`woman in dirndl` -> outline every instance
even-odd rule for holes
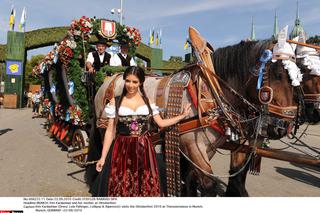
[[[99,173],[92,189],[93,196],[124,197],[154,197],[161,196],[160,178],[154,148],[150,136],[150,124],[154,121],[160,127],[167,127],[175,124],[186,117],[190,113],[191,109],[190,104],[185,105],[182,114],[173,118],[167,119],[162,119],[159,114],[158,107],[154,104],[149,102],[143,87],[145,76],[144,70],[140,67],[134,66],[130,66],[124,72],[123,77],[125,84],[121,96],[111,100],[105,107],[105,111],[109,119],[107,129],[105,135],[101,156],[96,165],[96,169]]]

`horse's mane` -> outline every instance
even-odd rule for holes
[[[213,56],[214,65],[216,73],[222,78],[226,80],[230,78],[236,78],[239,83],[239,86],[245,82],[248,76],[255,68],[255,66],[263,52],[266,49],[272,44],[273,40],[264,40],[260,41],[242,41],[238,44],[217,49],[214,53]]]

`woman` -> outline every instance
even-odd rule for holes
[[[106,114],[109,118],[108,125],[105,135],[101,157],[96,165],[96,170],[100,173],[95,184],[92,191],[95,196],[112,196],[116,197],[125,196],[161,196],[158,169],[153,146],[150,137],[149,129],[152,119],[156,122],[159,127],[167,127],[176,124],[190,113],[191,109],[190,103],[185,106],[182,114],[173,118],[167,119],[162,119],[159,114],[158,107],[154,104],[150,104],[143,87],[145,76],[143,68],[132,66],[126,69],[123,76],[125,83],[122,94],[118,100],[112,99],[105,109]],[[114,135],[116,135],[114,142],[113,141]]]

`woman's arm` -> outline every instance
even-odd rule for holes
[[[103,143],[103,147],[101,155],[101,157],[97,163],[96,165],[96,169],[98,172],[102,172],[101,171],[105,162],[106,157],[109,151],[112,141],[114,137],[114,118],[109,118],[108,121],[108,125],[105,134]]]
[[[191,111],[191,104],[186,104],[184,107],[184,108],[183,112],[179,115],[175,117],[168,119],[162,119],[160,115],[158,114],[154,116],[154,120],[160,128],[168,127],[169,126],[173,125],[177,123],[183,119],[187,116],[188,116]]]

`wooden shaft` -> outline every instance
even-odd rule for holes
[[[320,50],[320,46],[309,44],[295,41],[291,40],[287,40],[287,42],[296,44],[302,46],[304,46],[316,49],[316,50]]]
[[[320,164],[320,159],[316,159],[309,156],[296,153],[294,153],[286,151],[276,150],[270,148],[264,149],[266,148],[257,148],[256,151],[257,154],[263,157],[279,160],[291,162],[302,164],[317,166],[319,166]],[[245,153],[249,153],[251,152],[253,148],[247,145],[243,145],[232,143],[225,143],[220,147],[218,148],[229,150],[236,150],[240,147],[239,151]]]
[[[90,148],[86,147],[84,148],[83,148],[79,150],[72,152],[71,152],[67,154],[68,158],[73,158],[83,155],[87,155],[88,153],[89,149]]]

